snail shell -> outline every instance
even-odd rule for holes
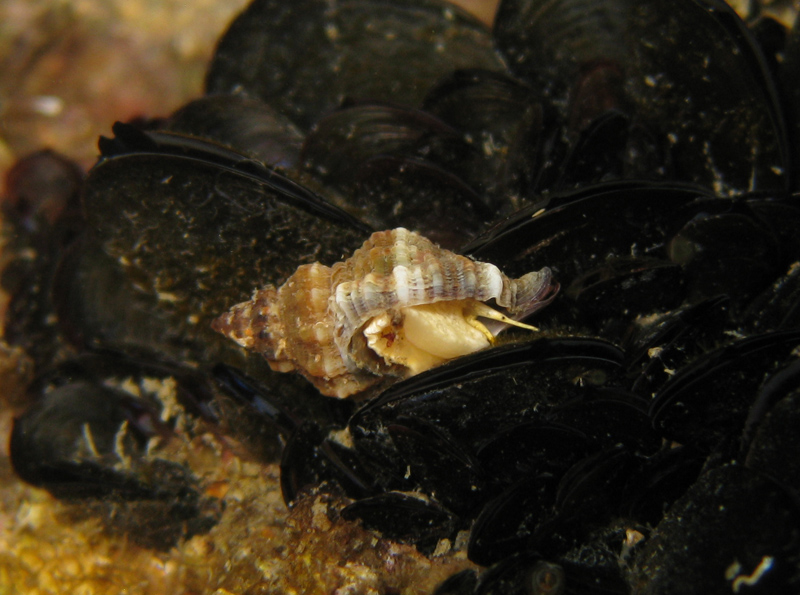
[[[255,292],[252,299],[237,305],[214,321],[213,328],[250,350],[263,354],[275,371],[300,371],[326,396],[346,397],[367,388],[387,376],[403,377],[416,374],[446,361],[490,346],[498,333],[509,325],[538,330],[516,321],[547,305],[559,290],[547,268],[511,280],[494,265],[473,260],[440,248],[417,233],[400,228],[373,234],[350,258],[329,268],[318,263],[302,266],[279,288],[268,286]],[[486,305],[492,300],[497,308]]]

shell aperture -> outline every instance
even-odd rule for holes
[[[441,248],[419,234],[400,228],[375,233],[349,258],[330,267],[316,263],[302,266],[279,288],[270,285],[256,291],[251,300],[236,305],[214,321],[213,328],[249,350],[262,354],[276,371],[298,370],[325,395],[343,398],[366,389],[386,376],[403,377],[414,375],[449,360],[490,346],[499,332],[511,325],[532,330],[536,329],[516,321],[547,305],[559,291],[548,267],[511,280],[494,265],[473,260]],[[485,304],[492,300],[496,307]]]

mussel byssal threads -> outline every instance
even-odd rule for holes
[[[279,289],[269,285],[256,291],[250,301],[240,303],[214,321],[213,328],[250,350],[263,354],[274,370],[285,372],[297,369],[325,395],[344,398],[367,388],[386,376],[404,377],[414,375],[449,360],[490,346],[498,333],[510,325],[537,331],[531,326],[516,322],[548,304],[559,291],[548,268],[511,280],[494,265],[473,260],[441,248],[417,233],[402,228],[374,233],[350,258],[331,267],[317,263],[300,266]]]

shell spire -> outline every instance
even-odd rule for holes
[[[559,290],[547,268],[511,280],[496,267],[443,249],[419,234],[400,228],[374,233],[350,258],[329,268],[318,263],[302,266],[279,288],[268,286],[255,292],[252,299],[237,305],[214,321],[213,328],[250,350],[263,354],[275,371],[299,370],[325,395],[343,397],[359,392],[380,381],[385,376],[405,377],[491,345],[497,333],[510,325],[537,330],[516,321],[547,305]]]

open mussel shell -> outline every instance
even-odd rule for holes
[[[427,89],[440,77],[457,68],[502,69],[502,62],[494,53],[489,33],[484,26],[452,5],[426,0],[387,3],[376,0],[341,1],[309,0],[287,3],[277,0],[256,0],[236,19],[220,42],[207,77],[207,90],[212,93],[228,93],[239,90],[264,100],[305,130],[309,130],[319,117],[338,106],[347,97],[420,105]]]
[[[301,264],[317,261],[332,264],[361,244],[369,228],[312,192],[245,155],[207,141],[164,133],[143,133],[129,126],[117,125],[115,139],[101,142],[105,155],[89,174],[84,194],[84,211],[94,237],[108,254],[119,261],[139,289],[157,298],[161,308],[171,313],[175,325],[188,336],[199,336],[211,347],[225,341],[210,329],[211,320],[232,305],[247,298],[253,290],[266,284],[283,282]]]
[[[495,40],[513,72],[531,84],[547,91],[577,135],[583,125],[613,107],[637,122],[639,133],[633,128],[629,146],[649,143],[655,137],[658,151],[665,156],[662,162],[639,167],[640,152],[629,151],[626,159],[630,168],[651,179],[670,179],[701,184],[725,195],[755,190],[782,190],[788,188],[790,159],[783,116],[776,89],[760,47],[733,10],[725,3],[689,0],[651,1],[644,2],[572,0],[505,0],[499,7],[494,30]]]

